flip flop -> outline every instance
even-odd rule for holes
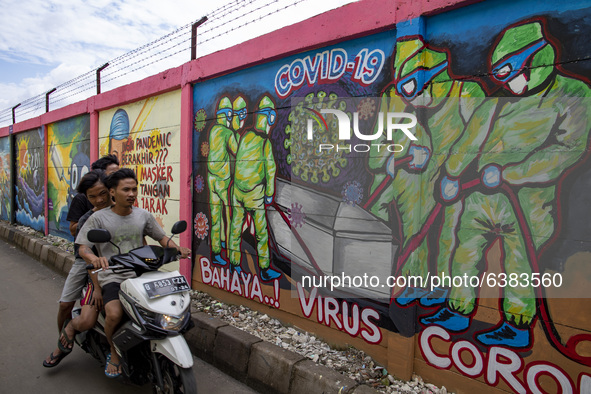
[[[121,374],[121,372],[113,373],[109,373],[107,370],[109,364],[110,364],[115,367],[119,370],[120,362],[119,364],[111,362],[111,354],[110,352],[106,359],[105,371],[105,375],[109,378],[116,378],[120,376]]]
[[[64,358],[69,354],[61,352],[58,356],[54,356],[52,351],[50,354],[50,361],[52,362],[48,363],[45,359],[43,362],[43,366],[47,368],[51,368],[57,366],[61,361]],[[54,362],[53,363],[54,360],[58,360]]]
[[[66,355],[72,352],[73,348],[74,338],[70,339],[67,334],[66,330],[66,326],[68,325],[71,320],[72,319],[66,319],[63,326],[61,331],[60,336],[58,339],[58,347],[62,354],[66,354]],[[63,345],[60,340],[62,336],[65,338],[67,343],[68,347],[63,346]],[[70,348],[69,345],[73,345]]]

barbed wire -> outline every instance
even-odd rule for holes
[[[132,82],[143,78],[147,75],[139,70],[156,74],[165,69],[153,70],[158,63],[171,68],[189,61],[189,57],[180,59],[180,55],[191,50],[192,26],[198,19],[159,38],[108,61],[108,66],[100,74],[101,91],[109,90]],[[308,0],[234,0],[206,14],[207,20],[198,28],[197,41],[197,48],[206,44],[215,47],[216,40],[274,15]],[[96,68],[56,86],[48,99],[52,110],[90,97],[96,93]],[[45,109],[46,93],[22,101],[15,111],[18,122],[43,113]],[[13,106],[0,111],[0,127],[12,123]],[[226,41],[217,47],[234,45],[243,37],[238,37],[230,42]]]
[[[153,64],[163,60],[172,55],[163,55],[167,52],[184,44],[187,44],[187,48],[182,49],[190,49],[190,42],[184,37],[177,35],[182,31],[190,27],[193,24],[189,24],[177,30],[175,35],[170,34],[158,40],[153,42],[153,44],[134,54],[130,53],[123,55],[128,58],[137,58],[143,53],[150,51],[170,43],[167,47],[153,55],[162,55],[162,59],[150,60],[149,58],[143,57],[135,61],[127,63],[118,68],[112,67],[116,64],[110,62],[110,67],[106,69],[106,73],[102,75],[107,82],[115,78],[106,79],[111,76],[127,68],[133,67],[142,62],[146,62],[145,66]],[[197,45],[205,43],[230,32],[237,30],[251,23],[255,22],[289,7],[306,0],[289,0],[293,2],[288,5],[247,22],[233,28],[228,29],[216,35],[205,40],[199,38],[206,35],[210,32],[221,27],[227,26],[227,23],[209,20],[200,26]],[[232,20],[233,23],[263,9],[279,2],[281,0],[271,0],[256,8],[244,12],[245,5],[239,2],[232,8],[221,14],[222,17],[229,15],[234,12],[241,10],[243,14]],[[117,64],[121,64],[125,59],[121,58],[117,59]],[[252,4],[256,3],[256,0],[251,0],[243,3]],[[217,26],[207,27],[212,25],[210,24],[218,22]],[[137,70],[144,67],[136,67],[132,70]],[[176,51],[171,54],[174,55],[182,51]],[[128,74],[130,72],[124,72],[120,76]]]

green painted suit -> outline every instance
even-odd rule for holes
[[[265,197],[272,197],[274,193],[276,167],[271,145],[267,135],[261,132],[251,130],[245,133],[241,138],[236,158],[236,166],[232,191],[233,216],[229,241],[230,257],[232,265],[239,265],[241,257],[240,245],[242,230],[246,212],[250,213],[254,221],[256,235],[259,266],[262,269],[268,268],[270,264],[267,223],[265,207]]]
[[[211,128],[209,135],[209,145],[210,149],[207,162],[208,172],[208,182],[210,198],[211,222],[211,246],[213,254],[219,254],[221,251],[221,243],[226,241],[229,237],[229,227],[231,210],[229,204],[229,187],[231,183],[231,168],[230,164],[232,157],[231,155],[236,155],[238,147],[237,141],[234,132],[229,128],[225,126],[226,121],[224,117],[218,117],[218,123]]]
[[[385,134],[379,144],[399,143],[405,147],[404,151],[393,154],[396,159],[407,157],[410,144],[428,149],[431,154],[425,166],[420,169],[410,169],[407,163],[396,167],[393,181],[385,188],[369,208],[373,214],[401,230],[402,236],[399,257],[425,225],[437,202],[434,195],[441,168],[452,146],[462,134],[476,106],[482,103],[483,91],[476,82],[454,80],[444,71],[425,87],[424,93],[405,106],[393,87],[388,89],[382,97],[381,111],[415,113],[418,119],[417,125],[413,131],[418,140],[410,141],[405,138],[389,142],[385,140]],[[439,233],[439,254],[429,254],[426,238],[410,253],[399,274],[406,275],[418,275],[425,278],[429,269],[429,257],[436,259],[437,273],[450,273],[451,253],[456,243],[454,231],[461,208],[461,202],[445,208],[448,220],[442,224],[443,229],[429,228]],[[397,74],[403,77],[421,67],[432,68],[448,60],[446,54],[425,48],[423,43],[418,40],[397,42]],[[382,181],[390,175],[384,174],[390,154],[383,147],[379,153],[375,147],[370,151],[369,168],[376,172],[369,194],[375,193]],[[393,215],[390,206],[393,202],[398,215]]]
[[[458,234],[458,246],[453,257],[452,275],[480,275],[479,265],[492,241],[500,236],[502,243],[504,273],[508,275],[512,273],[530,275],[532,271],[526,243],[531,241],[536,252],[553,236],[556,228],[554,207],[556,203],[556,187],[558,179],[586,153],[591,125],[591,109],[583,98],[591,96],[591,89],[582,81],[556,74],[546,88],[534,95],[509,102],[491,98],[481,109],[486,118],[492,109],[497,113],[489,134],[485,128],[478,134],[467,135],[459,142],[456,151],[474,153],[452,155],[446,164],[448,173],[452,176],[458,176],[475,160],[479,174],[489,165],[494,164],[502,168],[502,181],[511,187],[518,201],[517,207],[513,206],[509,194],[494,190],[492,195],[476,192],[466,195],[464,212],[461,217]],[[536,314],[535,296],[532,287],[508,286],[504,288],[503,310],[507,321],[513,321],[519,325],[529,325]],[[472,313],[476,302],[475,290],[469,287],[452,288],[450,296],[450,307],[463,314]],[[522,224],[518,219],[518,212],[523,212],[526,223]],[[531,240],[525,237],[525,233],[531,234]]]

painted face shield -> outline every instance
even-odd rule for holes
[[[446,61],[435,67],[430,69],[419,68],[399,80],[396,84],[396,90],[399,95],[409,101],[411,101],[423,92],[426,87],[431,83],[433,79],[447,68],[448,62]],[[421,71],[424,75],[424,83],[419,87],[419,74]]]
[[[271,108],[263,108],[256,111],[257,113],[266,117],[267,129],[266,131],[268,132],[268,129],[275,123],[277,115],[275,110]]]
[[[243,108],[239,110],[235,110],[233,113],[234,117],[232,124],[232,125],[235,131],[241,128],[244,124],[244,122],[247,116],[247,108]]]
[[[247,116],[247,112],[246,107],[235,112],[235,116],[237,116],[240,121],[244,121],[245,120]]]
[[[518,75],[529,61],[533,55],[543,48],[547,44],[548,44],[546,40],[542,39],[535,42],[524,48],[519,52],[513,54],[498,62],[496,66],[493,68],[492,73],[493,78],[502,83],[507,83]]]
[[[224,108],[222,109],[221,109],[216,112],[216,116],[219,120],[224,118],[225,116],[226,124],[228,127],[230,123],[231,125],[233,113],[232,109],[228,108]]]

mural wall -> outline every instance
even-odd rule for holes
[[[15,187],[16,205],[15,210],[17,223],[28,226],[38,231],[45,232],[45,185],[44,162],[45,158],[44,151],[44,136],[42,128],[38,128],[20,133],[15,136],[16,151],[16,172]]]
[[[163,228],[168,232],[179,217],[179,202],[180,142],[180,90],[156,96],[130,104],[105,111],[99,112],[99,134],[100,156],[107,154],[116,154],[122,167],[134,169],[138,179],[138,198],[136,204],[152,213]]]
[[[54,123],[47,125],[48,151],[48,209],[49,232],[54,235],[73,240],[69,230],[69,223],[66,219],[71,201],[77,193],[76,189],[80,180],[90,169],[90,118],[87,114],[78,117]]]
[[[151,212],[167,232],[180,215],[180,166],[192,166],[193,283],[233,301],[277,310],[297,325],[339,344],[352,343],[389,368],[400,365],[430,381],[464,392],[482,391],[591,393],[591,309],[588,302],[591,279],[591,207],[588,196],[591,185],[590,49],[587,38],[591,33],[591,1],[501,0],[479,3],[399,23],[391,30],[293,55],[193,85],[193,156],[180,157],[181,91],[173,91],[99,112],[99,156],[112,153],[139,177],[137,205]],[[13,208],[18,223],[44,232],[46,201],[49,233],[71,239],[65,217],[77,181],[88,170],[90,159],[90,116],[86,114],[13,135],[15,158],[10,157],[10,137],[0,137],[0,219],[8,221]],[[11,163],[14,167],[15,207],[9,205]]]
[[[517,392],[584,392],[591,389],[591,323],[586,289],[591,281],[588,190],[591,186],[589,152],[591,122],[589,46],[582,40],[590,31],[591,4],[545,2],[503,1],[481,3],[436,16],[404,22],[391,31],[304,53],[194,85],[194,247],[196,278],[202,283],[363,339],[370,354],[392,332],[400,339],[416,336],[422,376],[437,379],[436,370],[445,369],[502,390]]]
[[[0,220],[10,220],[11,215],[10,196],[11,198],[10,187],[10,177],[12,162],[10,155],[10,137],[4,137],[0,139]]]

